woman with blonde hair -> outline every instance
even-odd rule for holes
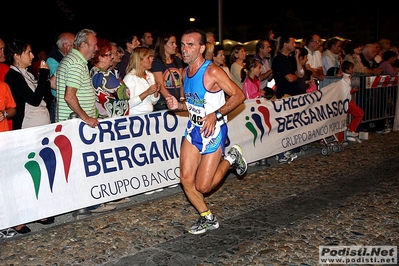
[[[126,70],[126,74],[123,80],[129,90],[130,96],[129,105],[130,107],[129,114],[144,114],[153,112],[154,106],[158,101],[160,97],[160,92],[161,85],[155,82],[154,74],[150,72],[151,66],[152,68],[153,57],[149,48],[145,47],[136,47],[132,52]]]

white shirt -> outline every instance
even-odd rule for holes
[[[329,69],[333,67],[335,67],[339,68],[340,66],[338,55],[333,53],[329,50],[327,48],[322,55],[322,62],[324,75],[326,75]]]
[[[262,75],[271,69],[271,64],[270,59],[266,58],[265,57],[262,61],[261,72]],[[268,86],[269,81],[268,78],[266,78],[260,82],[260,88],[262,89]]]
[[[123,80],[129,90],[130,95],[129,106],[130,107],[129,112],[130,115],[146,114],[152,112],[153,112],[154,106],[158,101],[160,97],[159,93],[157,98],[152,94],[147,96],[142,102],[139,95],[148,89],[151,85],[155,84],[154,76],[150,71],[146,71],[147,79],[142,78],[137,76],[135,70],[133,70],[126,74]]]
[[[309,64],[312,68],[316,69],[318,68],[322,68],[322,56],[320,51],[318,50],[317,50],[313,52],[311,51],[305,46],[305,47],[308,51],[308,55],[307,60],[308,58],[307,64]]]

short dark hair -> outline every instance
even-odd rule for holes
[[[308,46],[311,41],[312,43],[313,39],[313,38],[315,34],[310,34],[312,35],[308,35],[305,39],[305,45]]]
[[[342,62],[341,67],[342,72],[346,73],[347,70],[349,70],[349,68],[354,67],[354,63],[353,63],[349,61],[346,60]]]
[[[192,28],[187,30],[182,34],[184,35],[194,33],[199,33],[201,35],[200,44],[201,45],[205,45],[207,41],[206,40],[206,34],[203,30],[196,28]]]
[[[308,50],[305,48],[301,47],[297,47],[296,50],[299,50],[300,53],[299,56],[303,57],[307,55],[308,55]]]
[[[345,54],[352,55],[354,53],[354,49],[355,49],[361,46],[362,45],[358,42],[354,40],[348,42],[344,45],[343,49],[345,53]]]
[[[282,49],[285,43],[289,43],[291,40],[289,39],[293,37],[289,35],[283,35],[280,37],[279,50],[281,50]]]
[[[218,56],[217,55],[219,51],[224,51],[224,46],[220,44],[214,46],[214,52],[213,50],[214,56]]]
[[[13,39],[13,40],[5,45],[4,53],[7,61],[9,64],[13,64],[15,54],[20,55],[28,49],[28,46],[31,44],[26,41],[18,39]]]
[[[337,38],[332,38],[328,40],[327,45],[327,49],[331,49],[332,46],[335,45],[339,42],[341,41]]]
[[[152,34],[152,32],[148,30],[145,30],[140,32],[140,36],[137,36],[141,38],[140,39],[145,37],[145,34],[148,33]]]
[[[131,43],[135,35],[138,39],[140,39],[140,35],[134,32],[132,32],[127,34],[126,34],[122,36],[121,37],[119,41],[118,41],[123,48],[126,49],[127,49],[127,47],[126,43]]]
[[[264,49],[264,41],[270,42],[269,41],[265,39],[261,39],[256,43],[255,52],[258,53],[259,53],[260,49]]]
[[[391,50],[388,50],[384,52],[382,56],[382,60],[387,61],[391,58],[393,57],[397,57],[397,56],[396,52]]]

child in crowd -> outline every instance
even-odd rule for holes
[[[313,72],[309,70],[305,70],[305,84],[307,85],[306,92],[306,93],[310,93],[316,91],[317,89],[317,81],[314,79]]]
[[[253,99],[261,97],[263,97],[265,93],[265,91],[260,89],[260,81],[258,77],[259,77],[261,70],[261,66],[262,66],[261,62],[257,59],[253,57],[247,60],[246,61],[244,66],[241,70],[242,84],[242,88],[246,97],[246,99]]]
[[[257,58],[253,57],[246,60],[244,66],[241,71],[242,84],[242,88],[247,99],[254,99],[262,97],[265,97],[265,90],[260,89],[260,81],[258,77],[260,76],[262,64]],[[268,166],[267,159],[265,158],[247,165],[252,166],[256,166],[260,164],[263,166]],[[268,93],[268,99],[275,99],[275,91],[270,88],[264,88],[269,90]]]
[[[339,139],[341,142],[345,136],[342,134],[346,134],[347,140],[352,141],[356,141],[361,142],[358,139],[358,132],[356,132],[364,116],[363,111],[353,100],[349,101],[348,112],[352,117],[351,122],[347,126],[347,131],[340,134]],[[354,63],[348,61],[344,61],[341,65],[342,74],[343,76],[343,80],[350,85],[351,89],[350,93],[352,94],[358,91],[358,88],[352,86],[351,77],[354,72]]]
[[[318,86],[317,82],[314,78],[313,73],[311,70],[306,69],[305,72],[304,77],[300,78],[298,78],[298,84],[303,92],[304,93],[311,93],[317,90],[318,89],[317,85]]]

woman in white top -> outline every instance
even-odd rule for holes
[[[152,67],[153,57],[151,54],[150,49],[146,47],[136,47],[133,51],[130,57],[126,72],[127,73],[123,80],[126,85],[129,89],[130,95],[129,105],[130,107],[129,114],[132,115],[144,114],[153,112],[154,108],[154,104],[156,104],[160,97],[160,84],[155,83],[154,75],[149,71]]]

